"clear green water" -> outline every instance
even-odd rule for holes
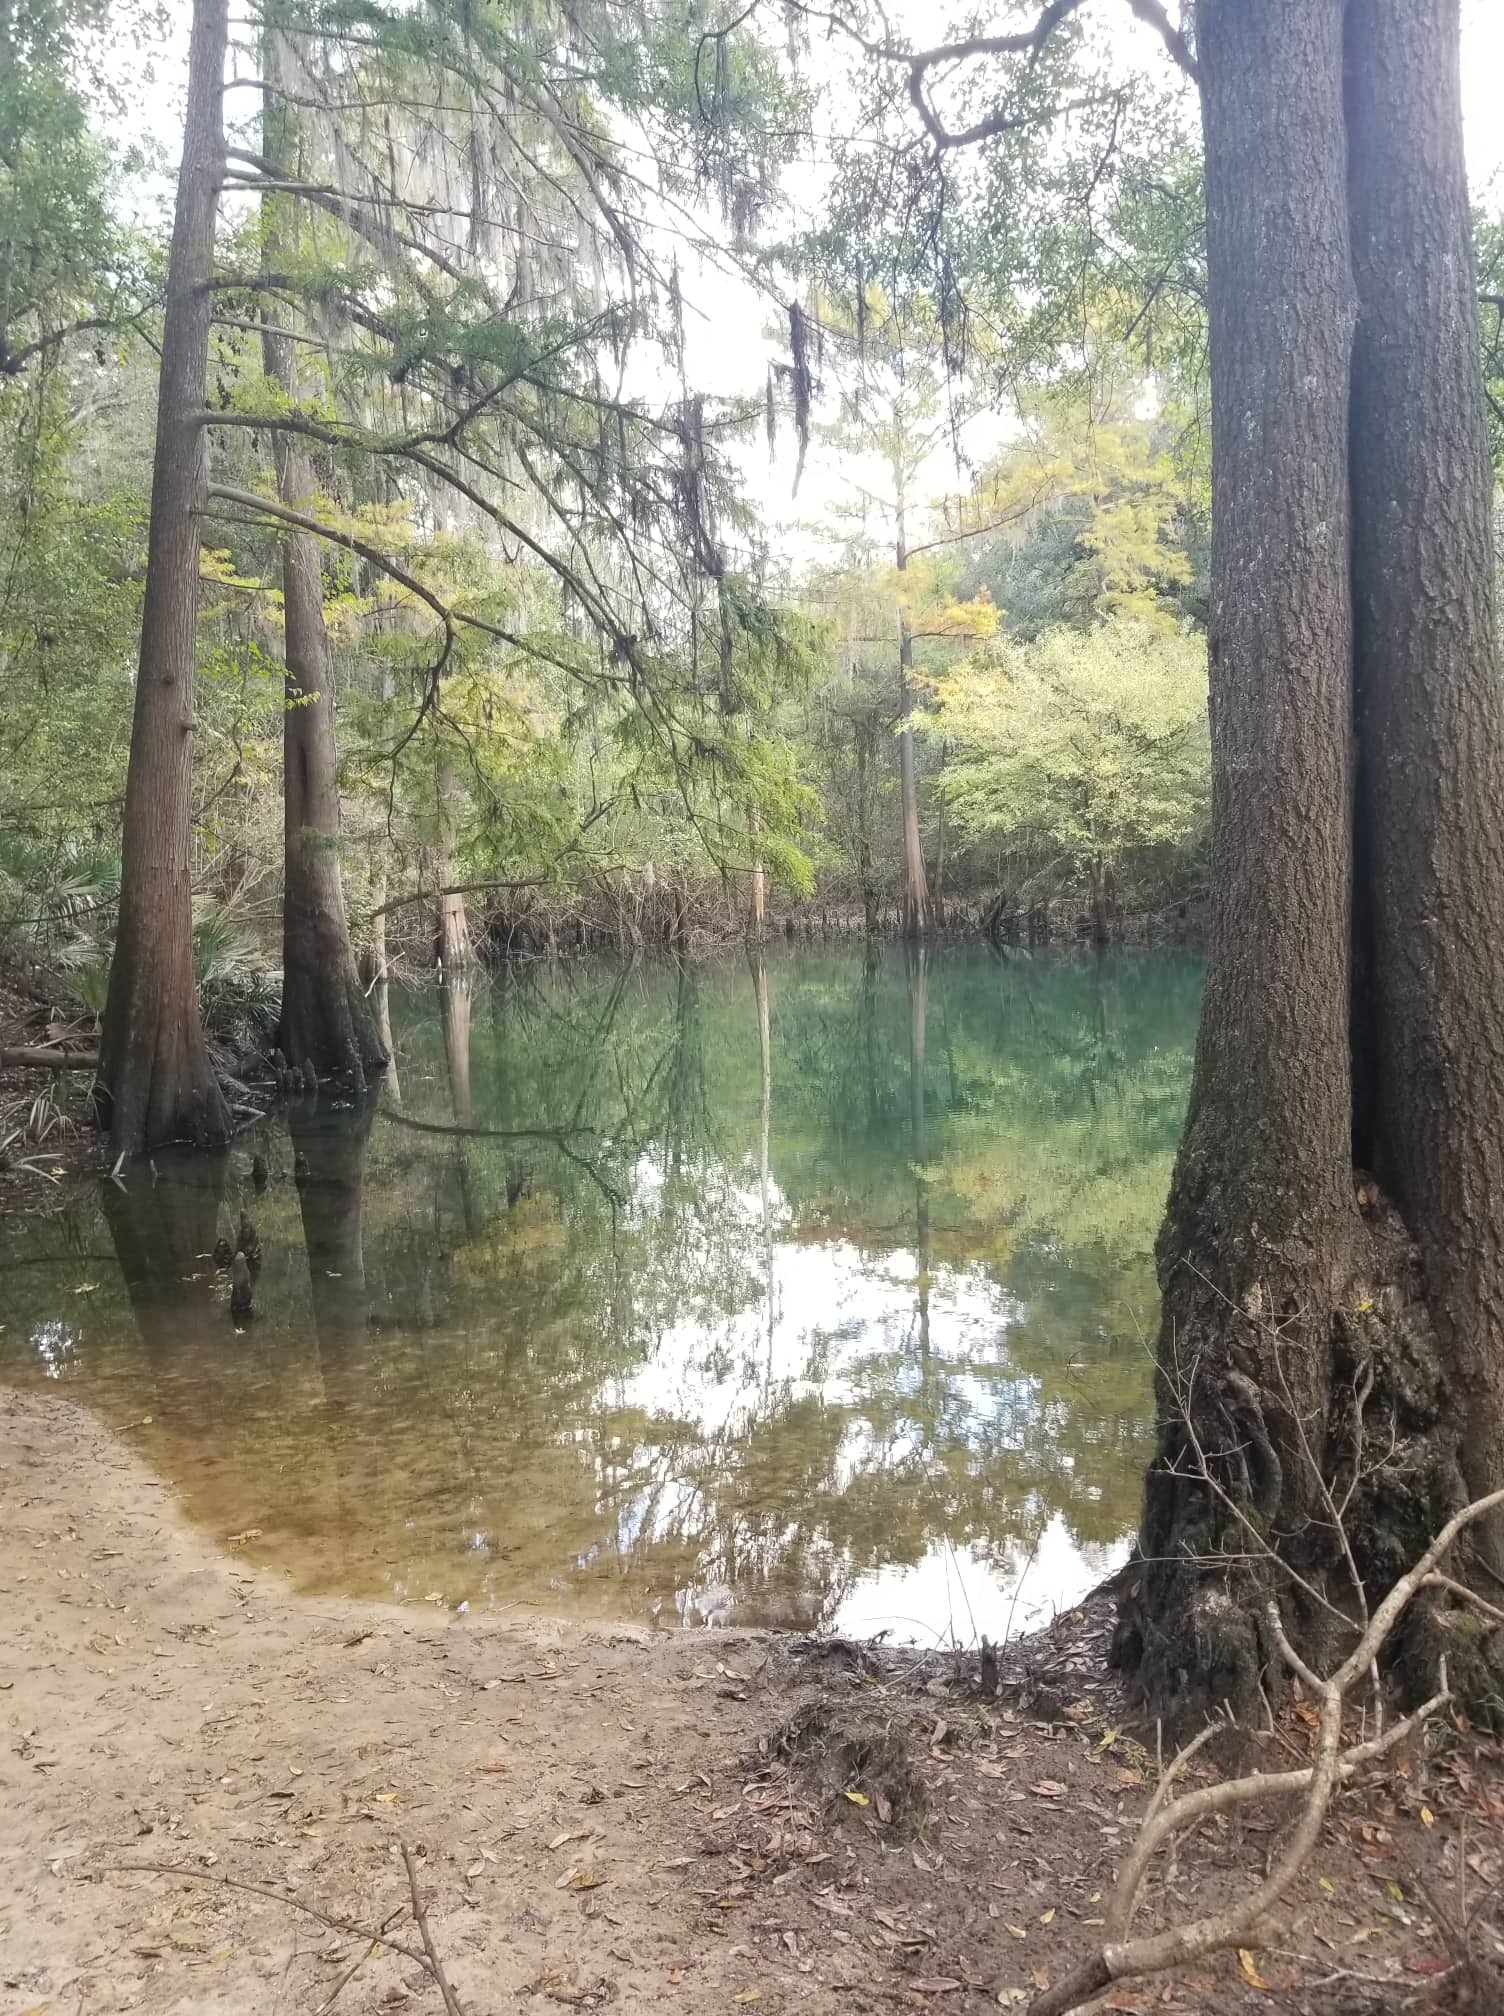
[[[58,1218],[0,1228],[0,1379],[75,1396],[127,1433],[203,1528],[315,1590],[636,1619],[880,1630],[922,1640],[998,1636],[1074,1599],[1122,1556],[1151,1439],[1152,1244],[1184,1107],[1202,973],[1189,954],[997,956],[888,950],[880,958],[787,951],[690,970],[572,965],[512,974],[458,994],[393,993],[397,1081],[361,1111],[323,1100],[285,1112],[223,1162],[165,1159]],[[254,1319],[237,1329],[209,1252],[246,1205],[264,1248]],[[259,1147],[272,1177],[258,1196],[248,1172]]]

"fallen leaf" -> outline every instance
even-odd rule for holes
[[[1435,1816],[1429,1807],[1423,1805],[1420,1809],[1420,1817],[1423,1824],[1428,1828],[1435,1825]]]
[[[756,1989],[749,1989],[738,1994],[733,1998],[734,2002],[739,2005],[751,2004],[761,2000],[761,1991]]]
[[[918,1992],[925,1994],[945,1994],[961,1988],[963,1984],[958,1978],[950,1977],[932,1976],[916,1978],[910,1985]]]
[[[1238,1948],[1239,1966],[1244,1978],[1250,1986],[1268,1992],[1269,1984],[1260,1974],[1256,1965],[1253,1953],[1247,1948]]]
[[[1056,1907],[1051,1907],[1041,1914],[1039,1921],[1041,1925],[1049,1925],[1053,1920],[1056,1914]]]
[[[867,1795],[859,1791],[847,1789],[843,1795],[848,1801],[857,1806],[864,1807],[870,1803]]]
[[[1043,1780],[1030,1786],[1031,1793],[1042,1798],[1055,1799],[1063,1796],[1067,1788],[1062,1782],[1050,1780]]]

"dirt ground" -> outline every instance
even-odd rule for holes
[[[561,2008],[811,2011],[1018,2009],[1084,1949],[1155,1774],[1102,1674],[1103,1612],[1073,1612],[1006,1662],[996,1698],[980,1697],[975,1661],[727,1633],[606,1631],[302,1598],[183,1523],[168,1491],[121,1441],[71,1402],[0,1394],[0,2016],[98,2016],[132,2010],[258,2015],[444,2009],[440,1989],[422,1965],[402,1851],[408,1849],[435,1950],[464,2016]],[[1494,1749],[1449,1732],[1342,1800],[1294,1904],[1285,1944],[1109,1995],[1111,2010],[1436,2010],[1490,2006],[1446,1970],[1449,1938],[1493,1953],[1504,1859],[1504,1763]],[[1277,1813],[1200,1835],[1152,1885],[1144,1924],[1251,1881],[1280,1836]],[[1299,1709],[1262,1743],[1281,1758],[1309,1740]],[[412,1953],[373,1947],[375,1928]]]

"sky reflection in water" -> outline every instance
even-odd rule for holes
[[[126,1430],[201,1526],[311,1589],[674,1623],[765,1623],[963,1642],[1021,1627],[1080,1595],[1123,1555],[1151,1437],[1152,1246],[1184,1105],[1200,986],[1200,962],[1184,953],[1027,956],[782,952],[700,968],[571,966],[509,975],[466,992],[393,994],[397,1082],[364,1109],[298,1106],[222,1163],[169,1160],[57,1219],[0,1232],[0,1377],[74,1395]],[[246,1203],[266,1248],[255,1320],[238,1335],[208,1253]],[[247,1173],[259,1144],[274,1176],[258,1198]]]

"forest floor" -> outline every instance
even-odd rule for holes
[[[1088,1604],[1007,1655],[999,1697],[979,1698],[975,1661],[749,1634],[589,1629],[522,1616],[514,1622],[304,1597],[183,1521],[168,1490],[121,1439],[71,1401],[0,1394],[0,2016],[100,2016],[130,2010],[304,2015],[443,2008],[440,1989],[411,1954],[374,1947],[366,1927],[418,1952],[405,1846],[438,1957],[465,2016],[572,2009],[837,2012],[1019,2008],[1097,1938],[1103,1898],[1155,1779],[1155,1761],[1131,1739],[1103,1662],[1106,1607]],[[1436,2011],[1466,2006],[1447,1975],[1445,1917],[1491,1948],[1504,1868],[1504,1758],[1495,1746],[1452,1734],[1339,1796],[1316,1858],[1296,1889],[1283,1945],[1109,1994],[1112,2011]],[[1155,1875],[1143,1923],[1245,1890],[1279,1837],[1279,1815],[1258,1812],[1183,1847],[1178,1868]],[[1305,1754],[1310,1732],[1299,1708],[1255,1749]]]
[[[73,1195],[79,1178],[98,1174],[104,1166],[104,1145],[84,1111],[92,1074],[74,1071],[53,1073],[30,1066],[0,1065],[0,1211],[45,1212],[58,1207]],[[17,975],[0,970],[0,1048],[47,1047],[64,1038],[68,1048],[89,1049],[92,1041],[74,1016],[60,1020]]]

